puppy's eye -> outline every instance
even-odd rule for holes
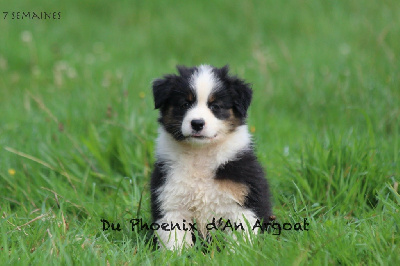
[[[188,109],[191,105],[189,102],[186,102],[179,107],[184,110]]]
[[[217,111],[221,109],[221,107],[220,106],[216,104],[212,104],[210,107],[211,110],[213,111]]]

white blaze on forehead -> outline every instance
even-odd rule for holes
[[[191,84],[193,88],[196,92],[197,98],[197,102],[200,103],[207,103],[207,100],[213,88],[217,87],[218,86],[218,82],[215,77],[214,75],[211,67],[207,65],[200,65],[202,66],[198,67],[198,71],[194,73],[191,82]]]
[[[209,96],[216,87],[217,89],[220,85],[220,82],[213,72],[213,68],[207,65],[202,65],[197,68],[197,70],[192,76],[190,80],[190,84],[191,88],[195,91],[196,95],[196,103],[189,109],[184,118],[182,124],[182,134],[185,136],[189,136],[193,133],[193,129],[190,122],[196,119],[200,119],[204,120],[205,124],[201,131],[201,135],[208,138],[213,138],[219,134],[219,133],[224,132],[226,125],[222,121],[218,120],[212,112],[208,107],[207,104]]]

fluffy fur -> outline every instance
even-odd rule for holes
[[[167,75],[153,82],[153,92],[155,108],[160,110],[159,121],[160,125],[156,151],[156,161],[151,180],[151,204],[154,223],[195,223],[202,237],[207,237],[206,224],[220,218],[245,224],[245,219],[252,226],[258,219],[268,223],[272,214],[269,188],[262,168],[255,155],[246,123],[247,110],[252,99],[252,91],[249,85],[239,78],[228,75],[228,67],[218,68],[204,65],[197,67],[178,67],[179,75]],[[167,249],[176,249],[193,244],[191,234],[183,230],[173,231],[158,230],[158,239]]]

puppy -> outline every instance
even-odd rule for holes
[[[247,111],[252,99],[251,86],[235,76],[228,75],[228,66],[217,68],[207,65],[202,65],[197,67],[177,67],[179,75],[171,74],[153,81],[153,92],[155,109],[159,109],[159,128],[156,151],[156,160],[151,179],[151,207],[154,222],[165,227],[157,231],[160,244],[170,250],[193,245],[192,233],[187,229],[194,225],[201,236],[206,238],[209,229],[207,225],[221,218],[232,223],[242,223],[248,231],[258,220],[268,222],[272,214],[269,187],[262,168],[256,158],[246,121]]]

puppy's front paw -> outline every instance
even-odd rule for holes
[[[171,250],[182,250],[183,248],[187,248],[193,246],[192,234],[186,229],[189,228],[189,223],[183,218],[181,223],[174,222],[160,221],[159,220],[158,224],[170,224],[171,226],[157,231],[158,237],[159,247]]]

